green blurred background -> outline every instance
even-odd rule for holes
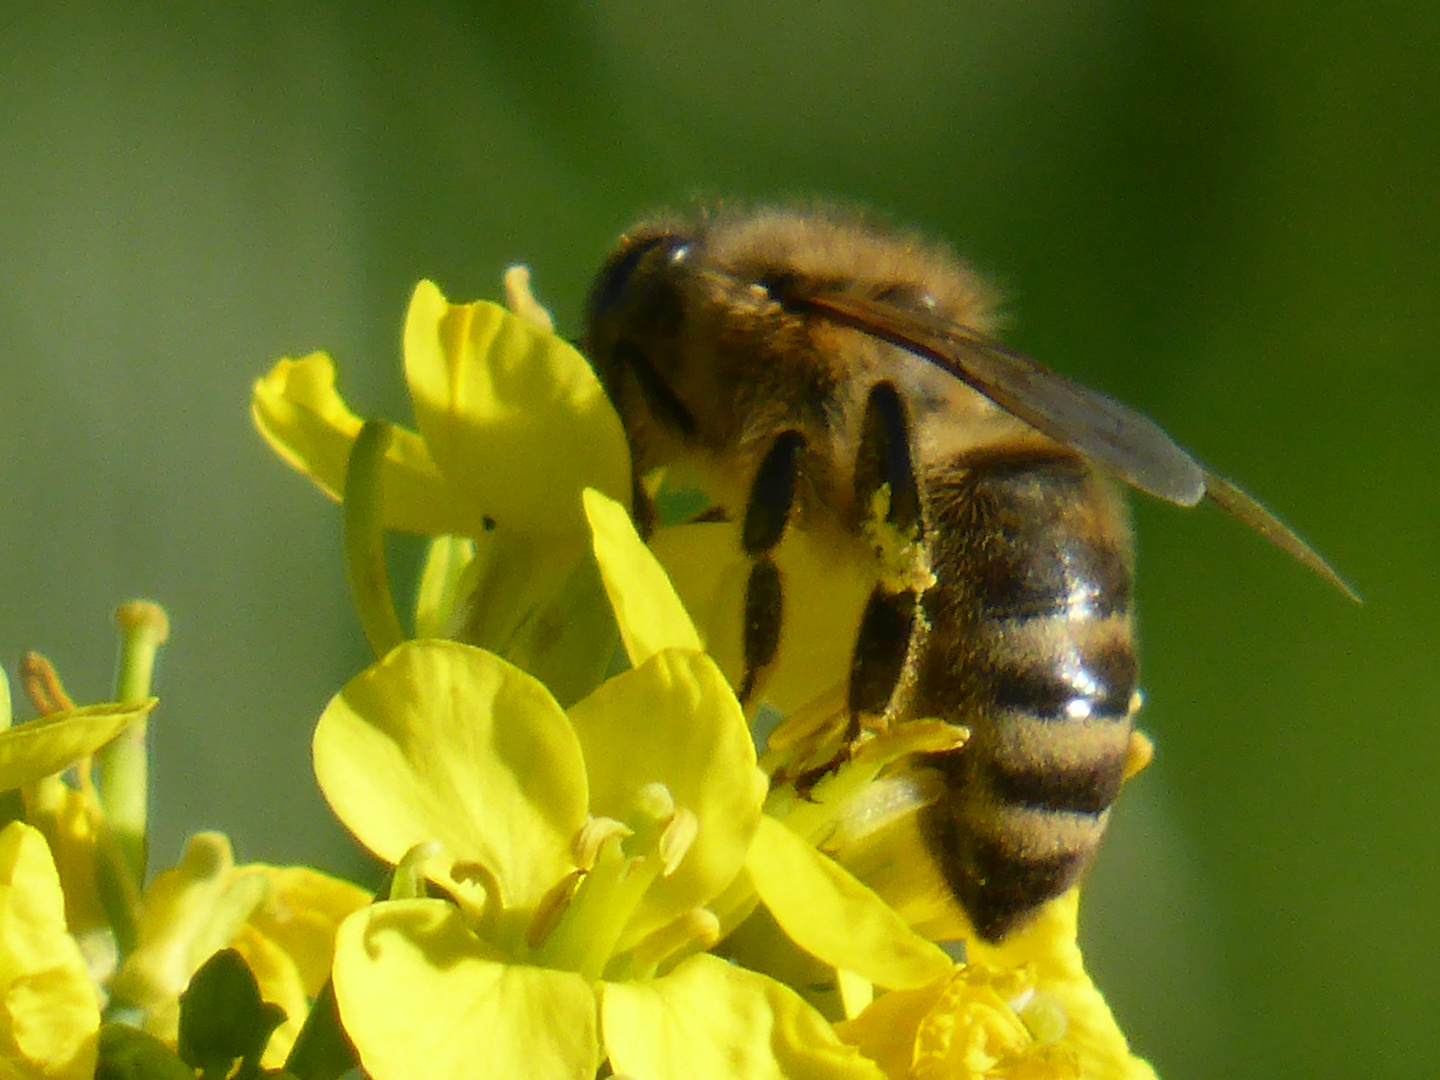
[[[82,700],[108,696],[113,604],[135,594],[162,600],[174,617],[155,727],[155,861],[170,862],[193,827],[228,829],[243,859],[314,860],[348,873],[369,873],[315,793],[308,766],[309,725],[330,693],[365,660],[340,577],[337,512],[265,452],[247,419],[248,386],[280,355],[327,348],[357,409],[408,419],[397,357],[400,322],[414,280],[432,276],[456,299],[496,295],[501,267],[525,259],[564,328],[573,333],[587,280],[614,235],[640,212],[695,197],[825,195],[868,203],[949,240],[1006,288],[1016,345],[1152,415],[1216,469],[1240,479],[1323,550],[1367,598],[1358,609],[1216,511],[1138,504],[1147,727],[1160,747],[1154,767],[1128,790],[1087,895],[1085,935],[1092,965],[1134,1043],[1168,1078],[1440,1075],[1439,881],[1440,445],[1440,229],[1440,5],[1408,3],[783,3],[468,5],[299,3],[3,5],[0,27],[0,654],[11,671],[22,647],[47,650]]]

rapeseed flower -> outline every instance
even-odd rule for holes
[[[1155,1074],[1147,1062],[1133,1055],[1107,1006],[1085,971],[1076,939],[1079,890],[1073,889],[1045,906],[1033,920],[997,945],[967,941],[965,962],[927,987],[884,994],[856,1018],[839,1026],[841,1037],[881,1065],[890,1080],[1154,1080]]]
[[[620,506],[591,491],[584,499],[596,555],[632,666],[565,711],[535,678],[486,651],[450,641],[408,641],[352,681],[323,713],[315,738],[316,775],[337,816],[378,856],[396,865],[418,857],[451,899],[408,899],[379,904],[348,919],[338,938],[335,983],[339,1012],[367,1070],[382,1080],[416,1068],[416,1031],[424,1031],[424,1067],[430,1075],[470,1075],[481,1063],[498,1074],[589,1076],[605,1058],[617,1073],[727,1077],[739,1075],[879,1076],[792,989],[703,952],[718,941],[723,914],[716,906],[740,878],[758,831],[767,787],[741,709],[722,673],[695,645],[694,631]]]
[[[283,1008],[286,1017],[270,1037],[261,1062],[268,1068],[282,1065],[305,1020],[310,1005],[330,974],[335,930],[348,915],[370,903],[370,894],[354,885],[305,866],[236,865],[228,838],[218,832],[192,835],[178,864],[159,873],[144,891],[137,917],[137,943],[108,987],[116,1002],[143,1012],[143,1029],[170,1047],[177,1046],[182,994],[205,961],[223,948],[236,948],[253,973],[264,999]]]
[[[435,538],[417,615],[418,636],[444,634],[490,649],[540,677],[568,704],[596,686],[613,651],[613,630],[588,550],[580,493],[588,486],[627,504],[631,493],[628,449],[622,427],[589,365],[572,347],[549,331],[523,288],[514,302],[531,315],[523,319],[491,303],[449,304],[434,284],[421,281],[412,296],[403,338],[405,372],[417,429],[393,428],[379,468],[379,511],[383,527]],[[334,363],[322,352],[283,360],[254,385],[251,414],[259,430],[280,456],[336,501],[344,494],[351,457],[364,424],[336,392]]]
[[[390,899],[352,913],[339,928],[333,975],[339,1018],[370,1075],[590,1077],[598,1068],[642,1076],[1145,1077],[1079,962],[1072,893],[1000,947],[969,940],[960,966],[920,935],[959,924],[893,908],[819,849],[848,805],[913,757],[960,747],[967,733],[939,722],[914,722],[872,741],[808,792],[785,783],[770,792],[768,769],[824,748],[824,727],[788,720],[783,745],[759,760],[732,688],[740,677],[745,561],[730,521],[661,528],[647,551],[624,512],[631,484],[623,430],[585,362],[554,335],[524,288],[511,291],[512,315],[491,304],[451,305],[422,282],[407,317],[404,358],[418,426],[367,446],[366,428],[335,393],[333,364],[321,354],[282,363],[257,384],[252,411],[270,444],[325,491],[379,524],[433,537],[410,641],[375,635],[378,660],[341,690],[322,715],[314,741],[316,775],[332,808],[363,844],[397,869]],[[830,566],[803,530],[792,530],[775,557],[823,603],[786,618],[786,655],[807,658],[762,691],[785,712],[828,716],[870,582],[861,569]],[[914,878],[939,908],[955,908],[934,874]],[[602,678],[613,644],[620,639],[629,668]],[[373,471],[374,484],[355,484],[356,467]]]
[[[265,998],[284,1010],[285,1019],[269,1038],[262,1061],[273,1068],[281,1065],[330,971],[335,928],[344,917],[370,901],[368,892],[307,867],[236,866],[226,836],[207,832],[192,837],[180,862],[143,886],[146,764],[142,725],[158,701],[148,694],[156,650],[168,633],[168,619],[158,606],[136,600],[118,611],[121,644],[117,702],[76,707],[48,662],[33,653],[25,659],[24,682],[41,717],[0,731],[0,785],[19,786],[27,825],[15,821],[0,838],[12,907],[12,929],[0,936],[19,956],[9,966],[52,962],[58,967],[48,974],[14,974],[31,988],[10,992],[16,1009],[32,1007],[66,1030],[88,1031],[84,1075],[93,1073],[101,1009],[146,1030],[170,1048],[177,1046],[182,996],[196,971],[218,950],[233,946],[253,970]],[[35,1020],[12,1012],[12,1041],[32,1058]],[[80,957],[86,990],[74,986],[70,954]],[[137,731],[141,740],[131,747],[116,742]],[[0,719],[10,719],[7,698]],[[47,943],[29,940],[42,932]]]

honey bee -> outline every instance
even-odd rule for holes
[[[623,420],[639,479],[660,468],[683,471],[738,528],[746,565],[737,694],[751,710],[792,670],[816,665],[786,646],[786,626],[804,617],[810,598],[795,595],[776,556],[785,538],[799,531],[836,567],[858,568],[865,588],[829,626],[845,652],[842,743],[908,721],[932,717],[969,729],[968,742],[920,761],[918,839],[977,934],[996,941],[1076,880],[1097,847],[1121,782],[1139,698],[1132,610],[1132,547],[1127,512],[1113,479],[1183,507],[1209,498],[1353,597],[1323,560],[1253,499],[1198,464],[1151,421],[999,344],[993,294],[981,279],[943,249],[842,211],[729,210],[643,222],[624,234],[597,277],[588,302],[584,345]],[[654,523],[645,487],[637,482],[636,512],[643,529]]]

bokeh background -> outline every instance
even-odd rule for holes
[[[340,575],[337,512],[265,452],[247,421],[248,386],[279,356],[325,347],[341,365],[342,389],[362,411],[408,419],[397,357],[400,322],[413,282],[428,275],[457,299],[496,295],[501,267],[524,259],[565,330],[574,331],[588,277],[615,234],[640,212],[701,197],[768,198],[817,194],[866,203],[949,240],[1005,287],[1017,346],[1143,410],[1218,470],[1241,479],[1324,551],[1367,598],[1358,609],[1216,511],[1137,504],[1148,728],[1160,747],[1154,767],[1128,790],[1087,894],[1084,931],[1092,965],[1134,1043],[1168,1078],[1440,1075],[1440,678],[1440,436],[1440,75],[1440,6],[1402,3],[1092,2],[369,4],[337,3],[4,5],[0,32],[0,656],[10,670],[23,647],[47,650],[81,700],[107,697],[114,646],[108,612],[133,594],[162,600],[174,617],[155,728],[155,861],[172,861],[189,829],[226,828],[245,859],[308,860],[362,876],[370,872],[325,810],[308,773],[308,729],[326,698],[366,658]]]

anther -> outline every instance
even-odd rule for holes
[[[537,948],[547,939],[567,910],[584,876],[584,871],[575,870],[563,878],[544,895],[534,910],[525,934],[527,945],[532,948]]]
[[[693,844],[698,834],[699,821],[697,816],[689,809],[681,808],[676,810],[661,834],[658,847],[662,863],[662,876],[668,878],[674,873]]]
[[[578,869],[588,871],[594,868],[600,852],[605,843],[613,838],[626,839],[633,835],[633,830],[624,823],[610,817],[590,817],[576,834],[572,843],[572,856]]]
[[[20,677],[27,696],[39,714],[46,715],[74,709],[75,705],[66,692],[55,669],[49,660],[40,653],[31,651],[24,654],[20,667]]]

